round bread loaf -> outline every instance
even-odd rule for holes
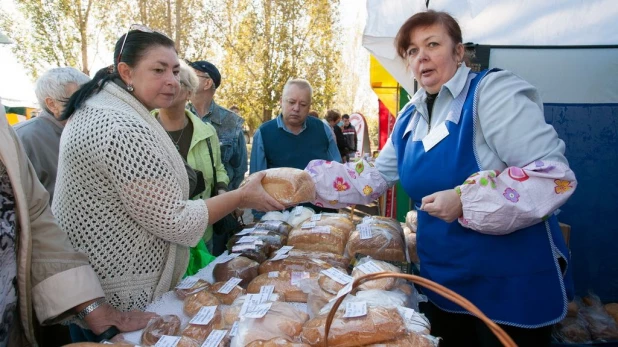
[[[234,277],[242,279],[242,281],[239,285],[244,288],[258,275],[259,263],[255,261],[242,256],[240,256],[224,263],[219,263],[215,265],[213,272],[214,278],[216,282],[224,282]]]
[[[150,321],[144,330],[142,334],[141,343],[147,346],[154,346],[163,335],[168,335],[173,336],[179,334],[181,322],[178,316],[174,315],[164,315],[151,319]]]
[[[196,315],[202,307],[209,306],[217,306],[221,304],[220,300],[213,294],[205,290],[203,290],[195,294],[189,296],[184,300],[183,309],[185,313],[190,317],[192,317]]]
[[[210,290],[221,302],[222,304],[227,305],[231,305],[235,299],[242,295],[246,294],[246,290],[237,285],[227,294],[217,292],[224,286],[226,282],[217,282],[212,285]]]

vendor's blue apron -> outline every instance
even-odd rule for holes
[[[498,323],[527,328],[546,326],[560,321],[566,315],[567,297],[572,297],[572,282],[570,272],[567,266],[569,254],[555,216],[537,224],[503,236],[491,236],[463,227],[457,222],[447,223],[422,211],[418,211],[418,227],[417,242],[422,276],[443,285],[468,299],[491,319]],[[474,137],[476,114],[476,90],[479,83],[490,71],[486,70],[478,74],[470,73],[466,87],[452,105],[454,111],[461,115],[458,122],[446,121],[449,135],[426,153],[421,141],[412,140],[420,117],[412,105],[400,115],[391,137],[397,153],[400,182],[404,189],[415,202],[420,203],[423,197],[442,190],[451,189],[463,183],[472,173],[493,168],[480,168],[474,153]],[[433,292],[425,290],[428,297],[436,306],[448,312],[467,313],[464,309]],[[412,131],[404,133],[409,122],[413,122]]]

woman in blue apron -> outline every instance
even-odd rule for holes
[[[542,103],[535,88],[512,73],[495,69],[474,73],[465,65],[461,31],[456,21],[445,12],[429,11],[412,15],[401,28],[395,41],[398,54],[407,63],[409,71],[422,87],[400,113],[393,132],[373,166],[366,162],[342,164],[322,161],[312,161],[306,169],[315,179],[319,204],[335,207],[358,203],[369,203],[398,181],[416,204],[418,215],[417,243],[422,276],[441,284],[466,297],[490,318],[503,327],[520,346],[546,346],[550,345],[551,327],[565,316],[567,303],[572,297],[572,283],[569,271],[569,253],[553,212],[564,203],[573,192],[577,183],[564,155],[565,146],[551,125],[545,124]],[[432,324],[432,335],[442,337],[442,346],[500,346],[498,341],[481,321],[459,306],[430,291],[425,291],[430,301],[426,313]]]

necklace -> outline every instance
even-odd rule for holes
[[[178,151],[180,150],[179,145],[180,140],[181,140],[185,130],[188,124],[188,121],[186,117],[184,119],[184,125],[179,136],[175,141],[173,137],[172,138],[171,131],[166,131],[166,132],[170,138],[173,143],[175,147]],[[156,117],[160,124],[163,126],[163,124],[159,117],[158,116]]]

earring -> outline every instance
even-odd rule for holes
[[[126,89],[128,90],[126,91],[133,92],[134,90],[134,88],[132,84],[128,84]]]
[[[461,61],[457,63],[458,68],[459,67],[463,64],[462,63]]]

